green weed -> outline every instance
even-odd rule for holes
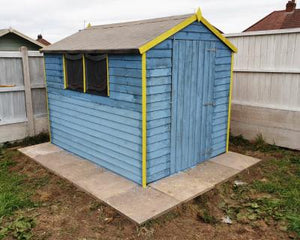
[[[32,236],[31,230],[35,227],[35,223],[34,219],[27,217],[20,216],[20,217],[11,222],[6,223],[4,227],[0,227],[0,239],[2,239],[8,236],[11,236],[19,240],[26,240],[31,238]]]
[[[213,215],[209,214],[209,213],[206,209],[202,209],[204,210],[198,212],[197,214],[197,218],[201,221],[208,224],[213,224],[213,225],[218,223],[219,222]]]

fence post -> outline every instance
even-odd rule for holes
[[[33,136],[35,133],[34,125],[33,108],[32,102],[31,85],[29,69],[29,67],[28,52],[26,47],[21,47],[20,50],[22,58],[23,76],[24,81],[25,97],[26,112],[28,123],[28,132],[29,136]]]

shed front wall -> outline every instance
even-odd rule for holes
[[[174,99],[172,99],[172,86],[174,92],[174,83],[172,77],[172,73],[175,67],[173,58],[174,48],[174,41],[199,42],[200,45],[210,43],[216,51],[213,63],[213,88],[212,93],[214,105],[211,112],[212,116],[211,125],[211,149],[210,154],[207,154],[203,160],[211,158],[225,152],[226,148],[227,125],[228,115],[228,107],[231,67],[231,50],[226,46],[200,22],[195,22],[153,48],[147,52],[147,151],[147,182],[152,182],[171,174],[175,171],[171,169],[174,161],[171,161],[171,153],[174,147],[171,143],[171,131],[173,120],[177,116],[172,113],[172,104],[174,104]],[[183,121],[182,129],[189,129],[189,121]],[[197,67],[193,65],[191,72],[198,71]],[[191,52],[196,55],[194,58],[200,57],[199,52]],[[197,95],[185,94],[190,98]],[[197,120],[194,127],[201,123]],[[185,118],[192,120],[192,115]],[[184,81],[192,81],[188,77]],[[204,64],[208,59],[203,59]],[[200,78],[195,81],[202,81]],[[193,98],[189,100],[193,103]],[[190,115],[193,111],[188,111]],[[195,164],[200,160],[195,160]],[[149,70],[152,74],[148,75]]]
[[[110,97],[103,97],[64,89],[63,68],[62,55],[45,54],[45,62],[48,96],[49,113],[51,129],[51,142],[79,156],[94,162],[99,165],[140,184],[142,179],[141,160],[142,156],[141,137],[141,92],[141,55],[108,55],[109,65]]]

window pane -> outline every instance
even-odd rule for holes
[[[79,91],[83,91],[83,69],[82,54],[67,54],[65,55],[66,69],[67,85],[67,89],[69,89]]]
[[[107,96],[107,72],[106,59],[106,55],[92,54],[86,54],[85,56],[86,68],[86,72],[87,92],[89,93],[96,94],[104,96]]]

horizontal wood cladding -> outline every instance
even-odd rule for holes
[[[212,133],[213,137],[212,142],[213,142],[212,147],[212,158],[226,151],[226,142],[227,130],[228,114],[229,92],[230,84],[231,62],[231,51],[228,49],[220,49],[217,47],[215,63],[216,64],[215,71],[214,96],[214,101],[215,105],[213,113],[213,129]]]
[[[172,71],[172,40],[166,40],[147,52],[147,128],[147,181],[152,182],[164,177],[170,175],[170,149],[171,147],[170,142],[171,112],[171,103],[172,79],[171,75]],[[151,74],[153,68],[157,69],[155,75]]]
[[[96,163],[102,166],[140,184],[141,182],[141,154],[142,150],[141,145],[141,86],[140,63],[141,59],[139,55],[109,56],[109,73],[112,80],[110,86],[111,93],[110,97],[105,97],[72,91],[63,89],[63,77],[62,56],[46,54],[45,59],[51,128],[52,142],[57,145],[73,153]],[[166,88],[162,85],[148,91],[156,93],[160,93]],[[155,149],[150,149],[150,153],[154,156],[160,156],[161,153]],[[157,124],[153,127],[160,127]]]
[[[57,54],[46,54],[45,59],[52,139],[53,143],[71,152],[96,163],[129,179],[141,184],[142,174],[142,88],[142,68],[141,55],[121,54],[117,55],[109,54],[108,59],[109,69],[110,97],[104,97],[72,91],[64,89],[62,56]],[[173,48],[174,40],[201,41],[207,46],[211,46],[209,50],[215,52],[214,62],[204,62],[204,68],[208,64],[214,64],[214,71],[213,96],[214,106],[212,112],[211,130],[212,134],[212,157],[225,152],[226,145],[229,89],[230,84],[231,50],[201,23],[195,22],[159,44],[146,53],[147,69],[146,73],[147,83],[147,184],[171,174],[171,130],[172,114],[172,79],[173,63]],[[192,126],[187,134],[193,135]],[[195,127],[196,121],[190,119]]]

